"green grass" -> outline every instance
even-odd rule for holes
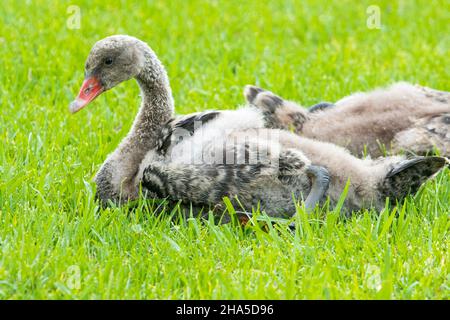
[[[74,98],[82,81],[84,61],[92,44],[107,35],[125,33],[141,38],[150,44],[168,69],[178,114],[201,110],[233,108],[243,103],[242,91],[244,84],[257,84],[307,105],[323,100],[333,101],[354,91],[365,90],[399,80],[409,81],[448,91],[450,87],[450,42],[449,29],[450,7],[447,1],[272,1],[264,5],[261,0],[235,1],[151,1],[147,4],[130,4],[126,2],[75,1],[81,9],[81,28],[73,30],[66,28],[67,7],[74,2],[10,1],[1,4],[0,20],[0,299],[112,298],[181,299],[201,298],[342,299],[450,299],[449,246],[450,178],[447,170],[428,183],[421,193],[400,206],[378,212],[363,212],[349,219],[340,218],[337,212],[300,217],[298,231],[293,234],[283,228],[271,227],[266,232],[257,226],[243,229],[235,225],[218,225],[193,219],[176,224],[166,216],[157,218],[143,204],[132,213],[120,208],[100,210],[94,199],[93,176],[109,152],[115,148],[130,126],[138,107],[138,87],[130,81],[103,95],[81,113],[71,116],[67,105]],[[371,4],[380,5],[382,29],[368,29],[366,9]]]

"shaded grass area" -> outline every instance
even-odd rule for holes
[[[307,217],[300,208],[299,228],[294,234],[279,226],[262,229],[257,225],[244,229],[236,225],[218,225],[193,219],[175,223],[167,216],[156,217],[144,202],[134,211],[117,208],[101,210],[95,202],[92,178],[99,166],[127,132],[138,108],[138,88],[132,80],[101,96],[88,108],[73,116],[68,114],[68,104],[76,94],[83,77],[84,61],[93,43],[108,35],[121,33],[135,36],[147,41],[167,67],[178,114],[208,109],[229,109],[243,103],[242,91],[244,84],[256,84],[308,106],[321,100],[334,101],[349,93],[404,80],[448,91],[450,87],[449,63],[450,39],[448,28],[450,7],[447,1],[269,1],[151,1],[145,3],[77,1],[81,14],[81,29],[69,29],[67,25],[69,1],[49,4],[44,1],[3,3],[0,14],[0,183],[0,298],[229,298],[344,299],[357,298],[450,299],[449,248],[450,177],[448,169],[428,183],[420,194],[397,207],[378,212],[362,212],[349,219],[339,218],[339,213],[321,211]],[[376,4],[380,7],[381,29],[367,29],[367,6]]]

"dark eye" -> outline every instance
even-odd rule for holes
[[[446,116],[443,118],[443,122],[446,124],[450,124],[450,116]]]
[[[111,65],[113,63],[113,59],[109,57],[105,59],[104,63],[107,65]]]

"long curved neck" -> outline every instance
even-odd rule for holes
[[[131,129],[124,141],[121,143],[121,147],[125,147],[128,151],[130,147],[134,149],[133,154],[144,154],[154,147],[158,138],[155,133],[157,130],[173,116],[174,104],[171,90],[167,74],[164,68],[152,51],[145,51],[145,60],[143,70],[135,77],[140,87],[142,99],[141,106],[134,121]]]
[[[158,129],[168,121],[173,116],[174,106],[170,85],[165,69],[150,48],[146,46],[140,49],[144,51],[144,57],[143,66],[141,72],[135,77],[140,87],[142,99],[141,106],[133,123],[132,128],[116,150],[109,156],[96,176],[95,180],[97,183],[97,197],[103,202],[110,200],[115,201],[119,198],[123,200],[136,198],[137,194],[137,187],[134,183],[134,178],[146,153],[156,146]]]

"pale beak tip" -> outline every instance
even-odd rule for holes
[[[84,101],[79,101],[81,100],[77,99],[73,101],[72,101],[69,106],[69,111],[73,114],[77,112],[82,109],[85,105]]]

